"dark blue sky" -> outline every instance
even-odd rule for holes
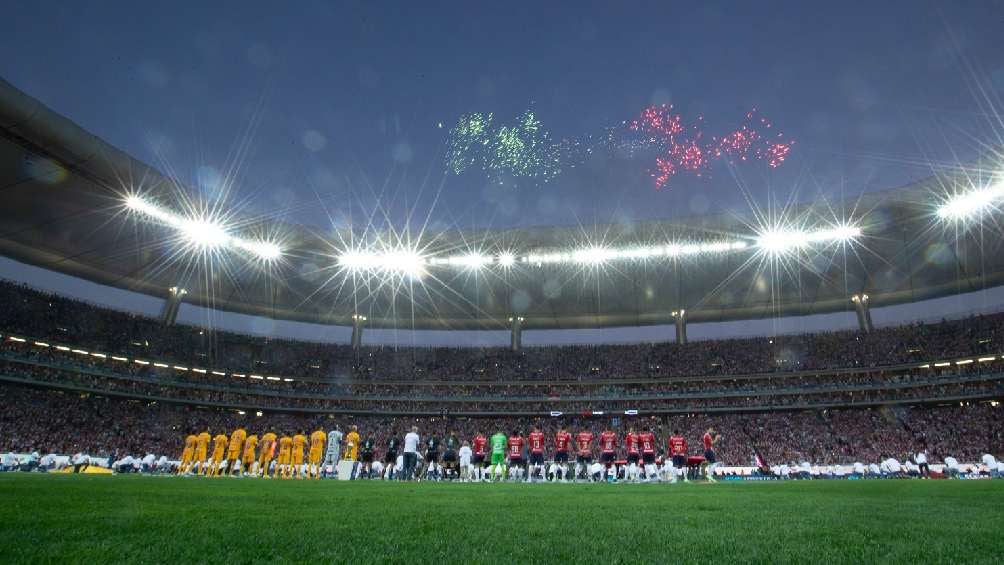
[[[411,207],[440,225],[509,226],[655,218],[720,209],[745,210],[740,183],[757,198],[797,190],[803,198],[849,194],[901,184],[929,173],[926,161],[974,156],[991,123],[972,90],[975,79],[999,96],[1004,88],[1004,7],[1001,2],[889,2],[859,3],[758,2],[715,7],[676,2],[624,3],[295,3],[28,3],[7,6],[0,24],[0,75],[121,149],[210,191],[245,136],[252,142],[237,177],[236,196],[257,211],[278,211],[285,219],[324,226],[324,207],[336,215],[382,202],[399,218]],[[441,162],[448,128],[462,112],[483,111],[507,120],[531,107],[554,138],[593,135],[636,115],[647,103],[671,101],[687,116],[704,115],[709,132],[736,126],[747,109],[756,106],[797,143],[788,164],[772,171],[759,161],[736,168],[715,167],[711,178],[676,177],[669,190],[656,191],[649,176],[650,160],[600,157],[546,185],[493,186],[482,173],[447,178]]]

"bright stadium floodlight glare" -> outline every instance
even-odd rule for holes
[[[745,249],[749,244],[743,240],[696,243],[676,243],[663,245],[617,248],[593,247],[565,252],[552,252],[530,253],[521,260],[525,263],[541,265],[552,264],[573,263],[587,265],[599,265],[612,261],[622,261],[626,260],[643,261],[652,259],[717,254]]]
[[[858,226],[841,225],[832,228],[808,231],[797,229],[790,230],[780,229],[771,229],[760,233],[756,238],[756,247],[761,251],[770,255],[780,255],[816,244],[845,243],[850,242],[861,236],[862,231]]]
[[[186,219],[181,222],[179,230],[186,241],[198,249],[215,249],[226,246],[231,240],[224,227],[214,222],[204,219]]]
[[[479,270],[493,263],[492,257],[476,252],[471,252],[463,255],[451,256],[436,258],[430,258],[428,261],[430,265],[442,265],[475,270]]]
[[[616,257],[617,252],[601,247],[592,247],[585,249],[576,251],[572,253],[572,261],[576,263],[595,266],[601,265]]]
[[[232,242],[235,247],[242,249],[252,254],[263,261],[274,261],[282,257],[282,250],[277,244],[266,241],[252,241],[234,238]]]
[[[138,195],[129,195],[125,200],[126,207],[130,210],[148,217],[178,230],[183,240],[194,248],[202,250],[212,250],[226,247],[243,250],[264,261],[273,261],[279,259],[283,253],[281,248],[273,242],[249,240],[230,235],[224,225],[205,217],[184,218],[169,211],[162,209]]]
[[[996,184],[980,189],[954,195],[946,200],[937,210],[938,217],[947,221],[965,221],[976,217],[992,209],[1004,196],[1004,181],[998,181]]]
[[[349,271],[360,273],[376,273],[397,274],[414,278],[421,278],[427,262],[425,258],[416,251],[408,249],[397,249],[388,251],[376,252],[371,252],[355,250],[344,253],[338,256],[338,264]]]
[[[516,257],[513,253],[507,252],[502,252],[497,256],[496,260],[499,265],[504,268],[511,268],[516,262]]]

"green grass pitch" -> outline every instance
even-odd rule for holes
[[[5,562],[180,562],[410,562],[520,563],[531,562],[815,562],[999,562],[1004,552],[1004,481],[829,481],[770,483],[660,485],[476,484],[275,481],[157,477],[0,474],[0,532]]]

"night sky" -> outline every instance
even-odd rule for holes
[[[496,227],[632,221],[720,211],[747,212],[746,199],[843,198],[865,191],[893,187],[930,175],[933,168],[980,155],[984,143],[999,143],[1003,126],[990,115],[1004,93],[1004,2],[893,1],[858,3],[760,2],[714,7],[682,2],[446,3],[260,3],[8,2],[0,27],[0,76],[124,151],[186,181],[207,198],[217,198],[229,170],[235,185],[228,197],[252,213],[324,228],[356,221],[377,205],[387,209],[393,223],[410,214],[429,219],[434,228],[461,226]],[[453,176],[443,167],[449,131],[463,113],[488,111],[504,123],[530,109],[553,139],[586,140],[619,131],[647,105],[670,103],[688,120],[703,116],[703,129],[712,135],[740,125],[747,110],[756,108],[795,144],[787,161],[776,169],[761,161],[713,164],[704,176],[678,175],[657,191],[650,176],[653,159],[603,150],[550,180],[494,178],[477,169]],[[246,141],[248,153],[234,157]]]

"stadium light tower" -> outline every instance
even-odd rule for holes
[[[687,343],[687,334],[686,313],[686,309],[680,309],[672,312],[672,317],[674,318],[676,338],[675,340],[677,344],[682,345]]]
[[[167,297],[161,311],[161,321],[166,326],[171,326],[175,323],[183,298],[187,294],[187,290],[177,286],[173,286],[168,289]]]
[[[852,295],[851,300],[854,305],[860,331],[867,333],[873,332],[874,328],[870,312],[869,296],[863,293]]]
[[[521,342],[522,326],[525,319],[521,316],[513,316],[508,318],[511,332],[511,351],[521,351]]]
[[[357,356],[361,348],[364,324],[367,319],[366,315],[354,314],[352,316],[352,328],[351,345],[354,352],[355,352]]]

